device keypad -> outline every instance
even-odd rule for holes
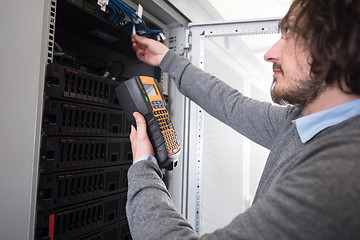
[[[165,143],[165,145],[167,149],[169,154],[173,154],[177,153],[180,149],[180,146],[177,139],[177,136],[172,123],[170,119],[169,114],[165,106],[165,105],[164,101],[152,101],[153,111],[155,117],[160,127]]]

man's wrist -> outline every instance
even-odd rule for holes
[[[141,157],[140,157],[134,161],[134,164],[138,162],[144,161],[146,160],[154,162],[159,168],[159,166],[157,160],[154,156],[150,155],[145,155]]]

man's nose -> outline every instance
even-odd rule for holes
[[[264,60],[268,62],[275,62],[279,61],[281,54],[284,39],[282,39],[280,38],[265,54],[264,56]]]

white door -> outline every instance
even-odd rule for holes
[[[188,171],[187,208],[185,215],[196,230],[198,234],[208,233],[225,226],[236,216],[250,207],[269,151],[250,141],[208,114],[193,103],[189,103],[189,116]],[[214,75],[233,87],[250,97],[264,101],[271,101],[270,94],[270,88],[272,80],[272,64],[264,62],[263,55],[279,39],[278,26],[278,20],[261,21],[205,24],[194,24],[190,26],[191,38],[191,48],[189,56],[193,64]]]

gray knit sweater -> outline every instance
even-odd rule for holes
[[[161,69],[169,73],[182,93],[198,104],[213,116],[257,143],[271,150],[260,181],[254,203],[246,212],[238,215],[229,225],[210,234],[197,236],[190,225],[175,209],[168,192],[162,180],[162,172],[152,161],[143,161],[133,164],[128,173],[129,184],[127,206],[127,215],[132,236],[136,240],[152,239],[156,240],[163,239],[277,239],[317,239],[360,239],[360,116],[352,118],[322,131],[305,144],[301,143],[299,136],[294,125],[291,121],[301,116],[301,112],[295,107],[280,107],[247,98],[213,76],[198,69],[187,60],[169,51],[160,65]]]

